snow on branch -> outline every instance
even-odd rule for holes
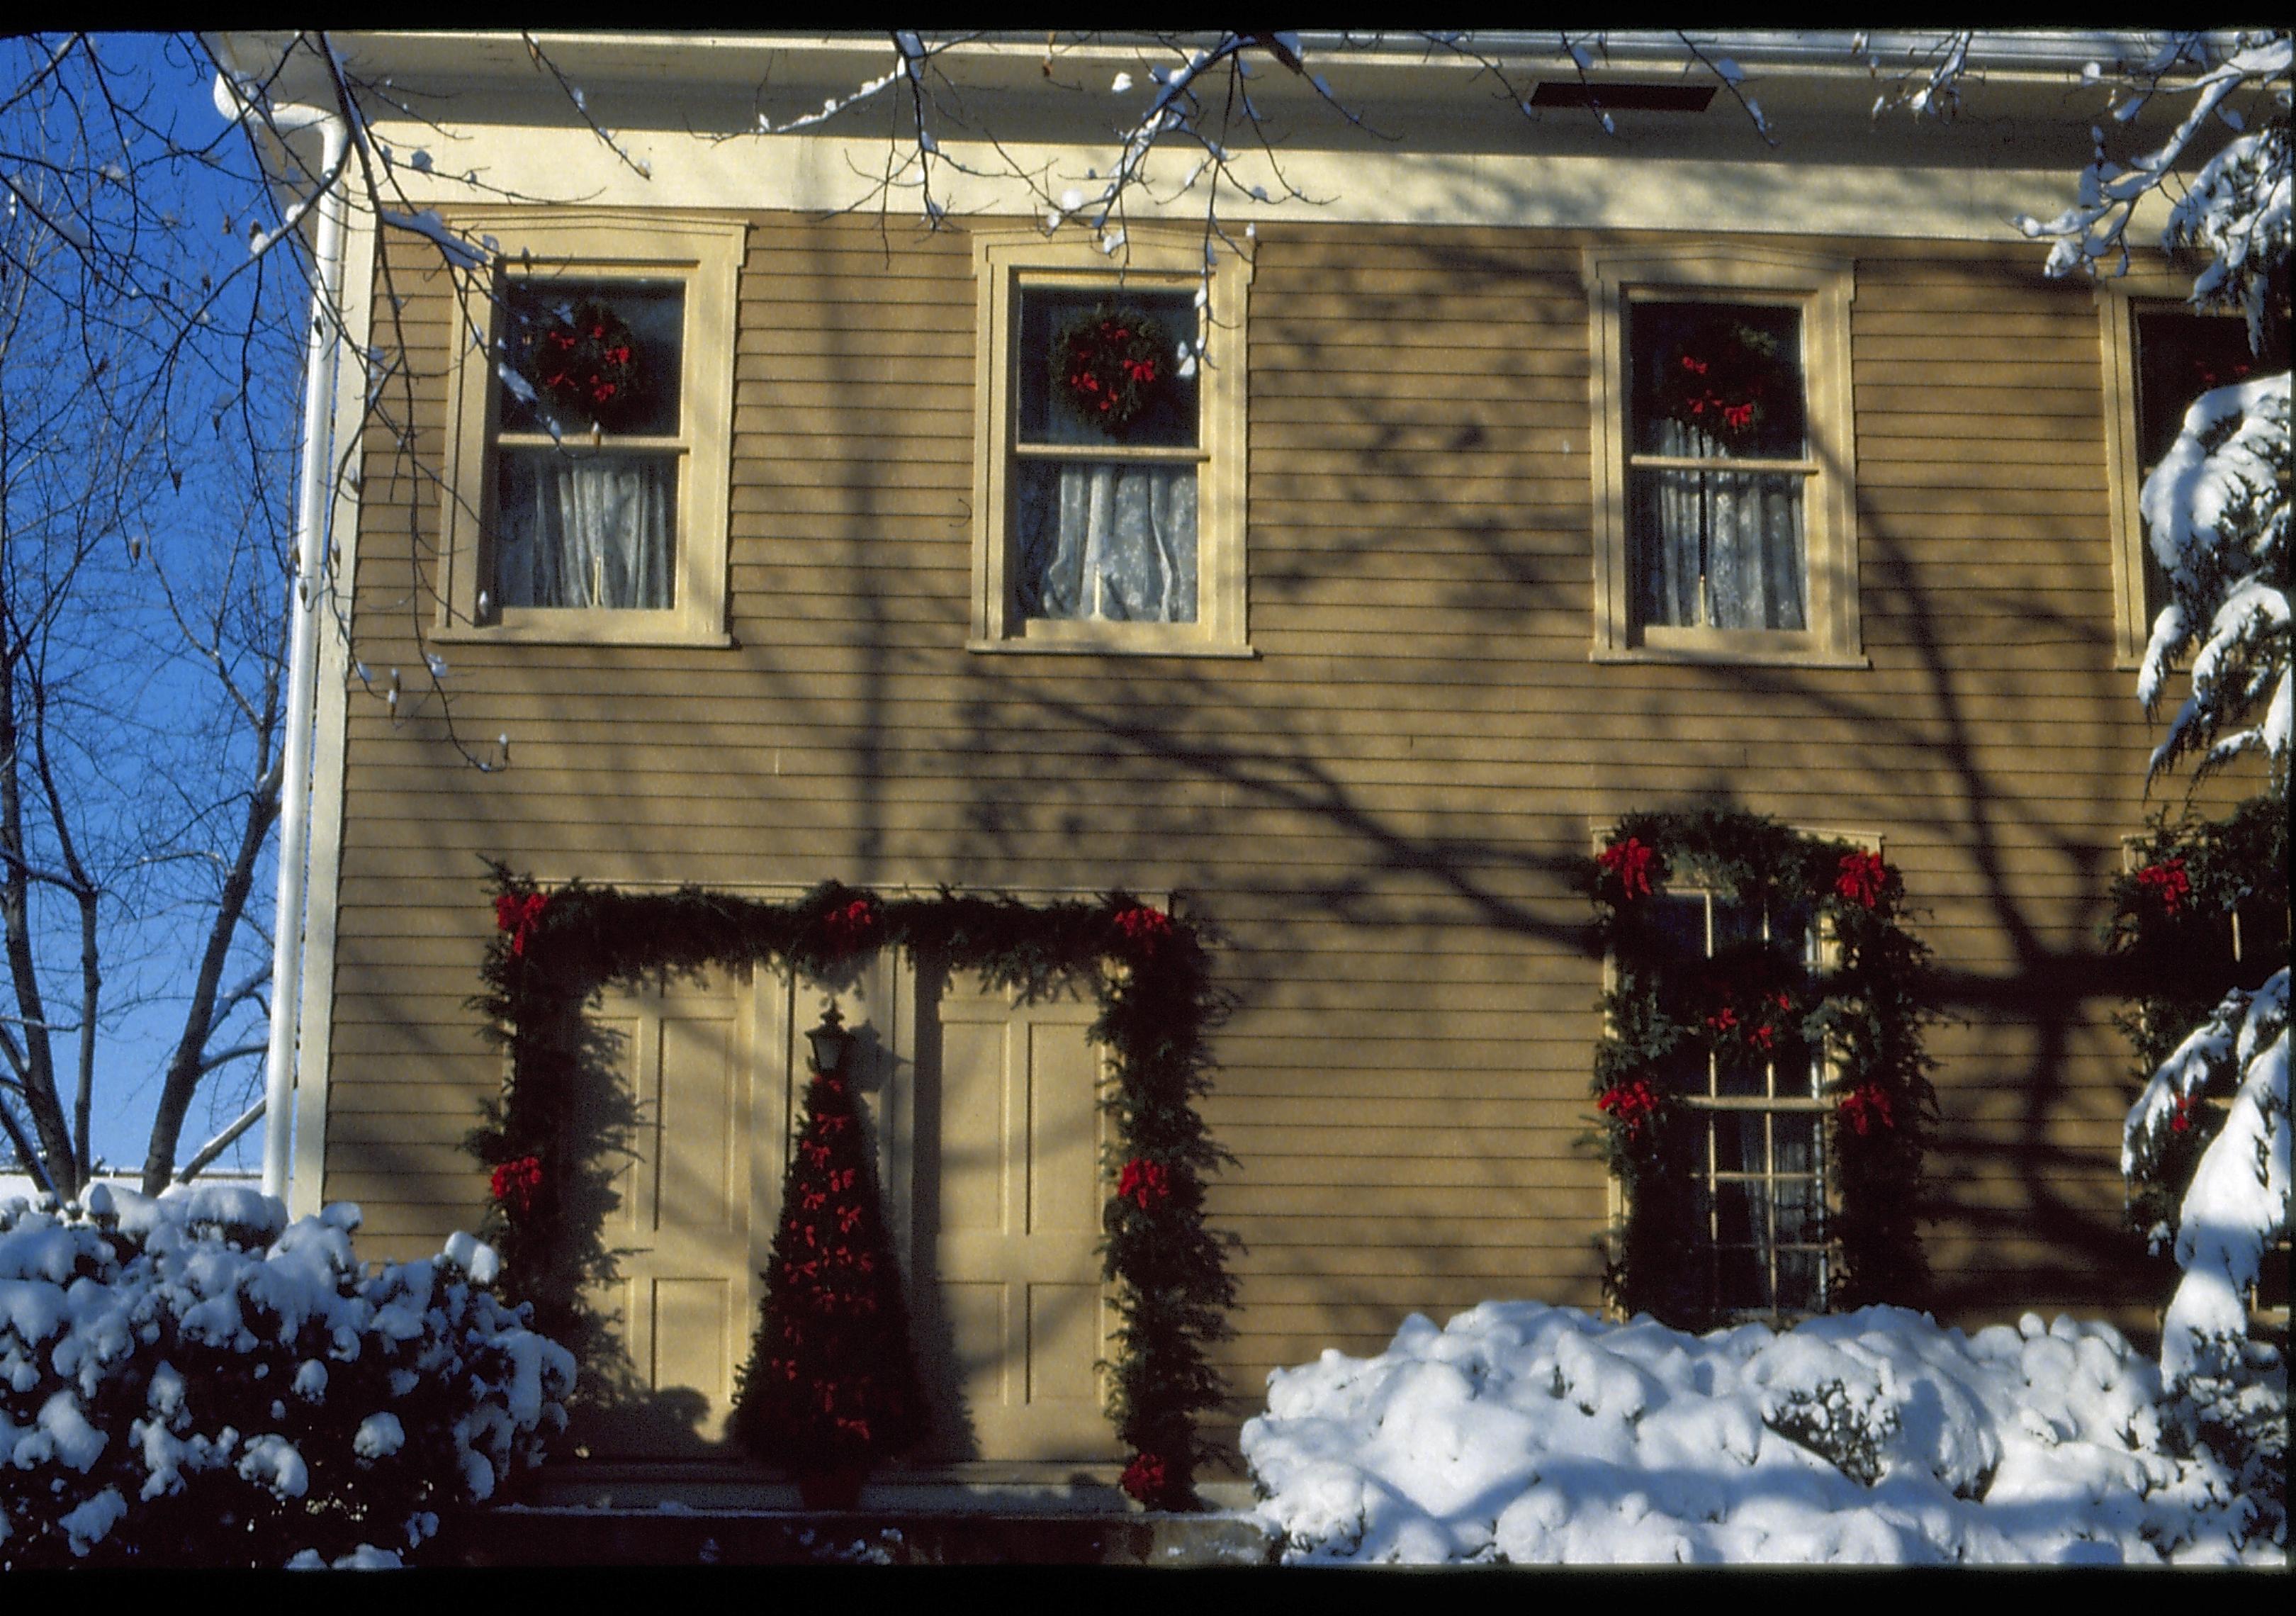
[[[2117,272],[2128,265],[2125,234],[2140,202],[2168,183],[2212,119],[2240,127],[2239,114],[2226,103],[2235,92],[2251,88],[2278,89],[2284,112],[2288,103],[2284,81],[2291,67],[2291,37],[2243,36],[2243,44],[2221,62],[2171,91],[2167,83],[2170,71],[2202,53],[2200,35],[2176,35],[2149,63],[2136,71],[2113,111],[2116,122],[2132,119],[2153,95],[2172,93],[2193,97],[2183,119],[2161,146],[2122,167],[2107,157],[2103,127],[2092,129],[2095,156],[2080,176],[2077,203],[2047,222],[2021,215],[2015,224],[2029,238],[2052,241],[2047,272],[2058,276],[2113,259]],[[2286,149],[2284,135],[2280,144],[2280,216],[2285,229]]]
[[[2156,1072],[2129,1117],[2124,1137],[2124,1171],[2135,1162],[2145,1135],[2166,1128],[2214,1072],[2229,1067],[2239,1078],[2225,1124],[2198,1163],[2180,1208],[2176,1258],[2185,1274],[2163,1320],[2162,1375],[2169,1386],[2177,1385],[2202,1366],[2210,1341],[2246,1334],[2245,1292],[2258,1279],[2264,1250],[2290,1230],[2291,1141],[2287,1065],[2289,972],[2284,967],[2252,995],[2235,989]]]
[[[2159,701],[2168,677],[2186,652],[2192,652],[2191,689],[2151,759],[2147,779],[2196,750],[2203,774],[2247,751],[2261,751],[2275,783],[2285,792],[2291,726],[2291,627],[2288,545],[2291,496],[2290,376],[2285,371],[2203,394],[2189,409],[2180,435],[2144,487],[2139,501],[2153,554],[2168,575],[2170,598],[2155,622],[2139,676],[2137,695],[2150,711]]]

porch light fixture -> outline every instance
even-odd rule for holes
[[[813,1067],[817,1074],[834,1077],[841,1074],[854,1040],[854,1035],[843,1027],[841,1015],[832,1001],[826,1007],[820,1025],[806,1033],[811,1047]]]

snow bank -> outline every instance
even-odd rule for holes
[[[1905,1309],[1882,1308],[1807,1321],[1782,1333],[1755,1324],[1694,1338],[1646,1318],[1612,1326],[1578,1310],[1527,1302],[1487,1302],[1438,1328],[1414,1314],[1382,1355],[1361,1360],[1327,1350],[1316,1363],[1270,1374],[1267,1410],[1244,1426],[1242,1448],[1264,1500],[1258,1513],[1286,1538],[1292,1561],[1425,1563],[1456,1561],[1869,1563],[2281,1562],[2278,1549],[2242,1540],[2256,1512],[2207,1449],[2186,1460],[2162,1453],[2160,1372],[2108,1325],[2034,1317],[1968,1336]]]
[[[201,1186],[152,1199],[120,1186],[95,1185],[81,1208],[35,1209],[20,1198],[0,1202],[0,1568],[68,1563],[385,1565],[436,1533],[439,1513],[489,1497],[514,1464],[537,1459],[543,1437],[563,1428],[575,1363],[488,1289],[498,1264],[490,1248],[460,1235],[433,1260],[364,1267],[352,1247],[357,1209],[340,1205],[289,1226],[283,1204],[246,1187]]]

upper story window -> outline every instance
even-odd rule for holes
[[[491,638],[619,643],[724,643],[734,286],[744,234],[740,223],[652,216],[519,216],[486,222],[505,255],[487,308],[487,349],[472,344],[452,373],[454,430],[445,489],[447,569],[442,628]]]
[[[2133,666],[2141,656],[2154,619],[2168,601],[2167,578],[2145,537],[2139,504],[2142,486],[2175,442],[2191,404],[2204,392],[2244,380],[2259,368],[2248,341],[2246,322],[2237,314],[2199,314],[2185,302],[2152,295],[2176,288],[2176,281],[2141,275],[2128,283],[2105,283],[2101,299],[2107,323],[2108,482],[2115,542],[2116,652],[2120,662]]]
[[[1769,250],[1688,247],[1590,250],[1587,275],[1595,325],[1596,658],[1746,660],[1860,664],[1848,350],[1849,265]]]
[[[1033,232],[1024,236],[982,235],[976,245],[981,326],[972,649],[1232,654],[1245,652],[1243,533],[1245,316],[1250,264],[1223,250],[1205,277],[1201,238],[1135,239],[1111,258],[1088,240],[1048,239]]]

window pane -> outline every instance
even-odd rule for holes
[[[1800,630],[1808,628],[1802,503],[1805,478],[1796,473],[1737,473],[1643,470],[1630,478],[1629,517],[1638,621],[1645,626]]]
[[[1193,291],[1111,287],[1106,290],[1022,289],[1017,345],[1018,428],[1021,442],[1060,445],[1114,444],[1152,447],[1193,447],[1197,444],[1198,401],[1195,375],[1180,376],[1180,346],[1197,332],[1197,317]]]
[[[1644,924],[1666,958],[1695,961],[1707,956],[1706,899],[1696,894],[1661,893],[1652,896],[1645,911]]]
[[[1021,461],[1015,464],[1013,480],[1017,603],[1022,618],[1185,623],[1197,620],[1196,468],[1100,463]]]
[[[508,381],[500,388],[502,430],[588,434],[593,426],[619,434],[675,436],[679,433],[685,288],[680,282],[607,280],[573,277],[520,277],[510,280],[505,294],[504,356],[510,367],[534,392],[530,401]]]
[[[1636,302],[1628,306],[1633,422],[1629,441],[1636,452],[1709,457],[1803,458],[1805,453],[1805,422],[1800,314],[1792,308],[1694,303]]]
[[[1764,1118],[1759,1113],[1725,1112],[1712,1116],[1714,1171],[1720,1173],[1759,1173],[1765,1169],[1767,1154],[1763,1128]]]
[[[677,455],[538,448],[499,450],[497,526],[494,547],[492,608],[668,609],[673,605]]]
[[[1784,1312],[1821,1312],[1825,1307],[1825,1255],[1821,1249],[1781,1249],[1776,1254],[1777,1285],[1774,1307]]]
[[[1781,1244],[1816,1243],[1823,1238],[1822,1211],[1812,1180],[1790,1178],[1777,1181],[1774,1201],[1776,1236]]]

